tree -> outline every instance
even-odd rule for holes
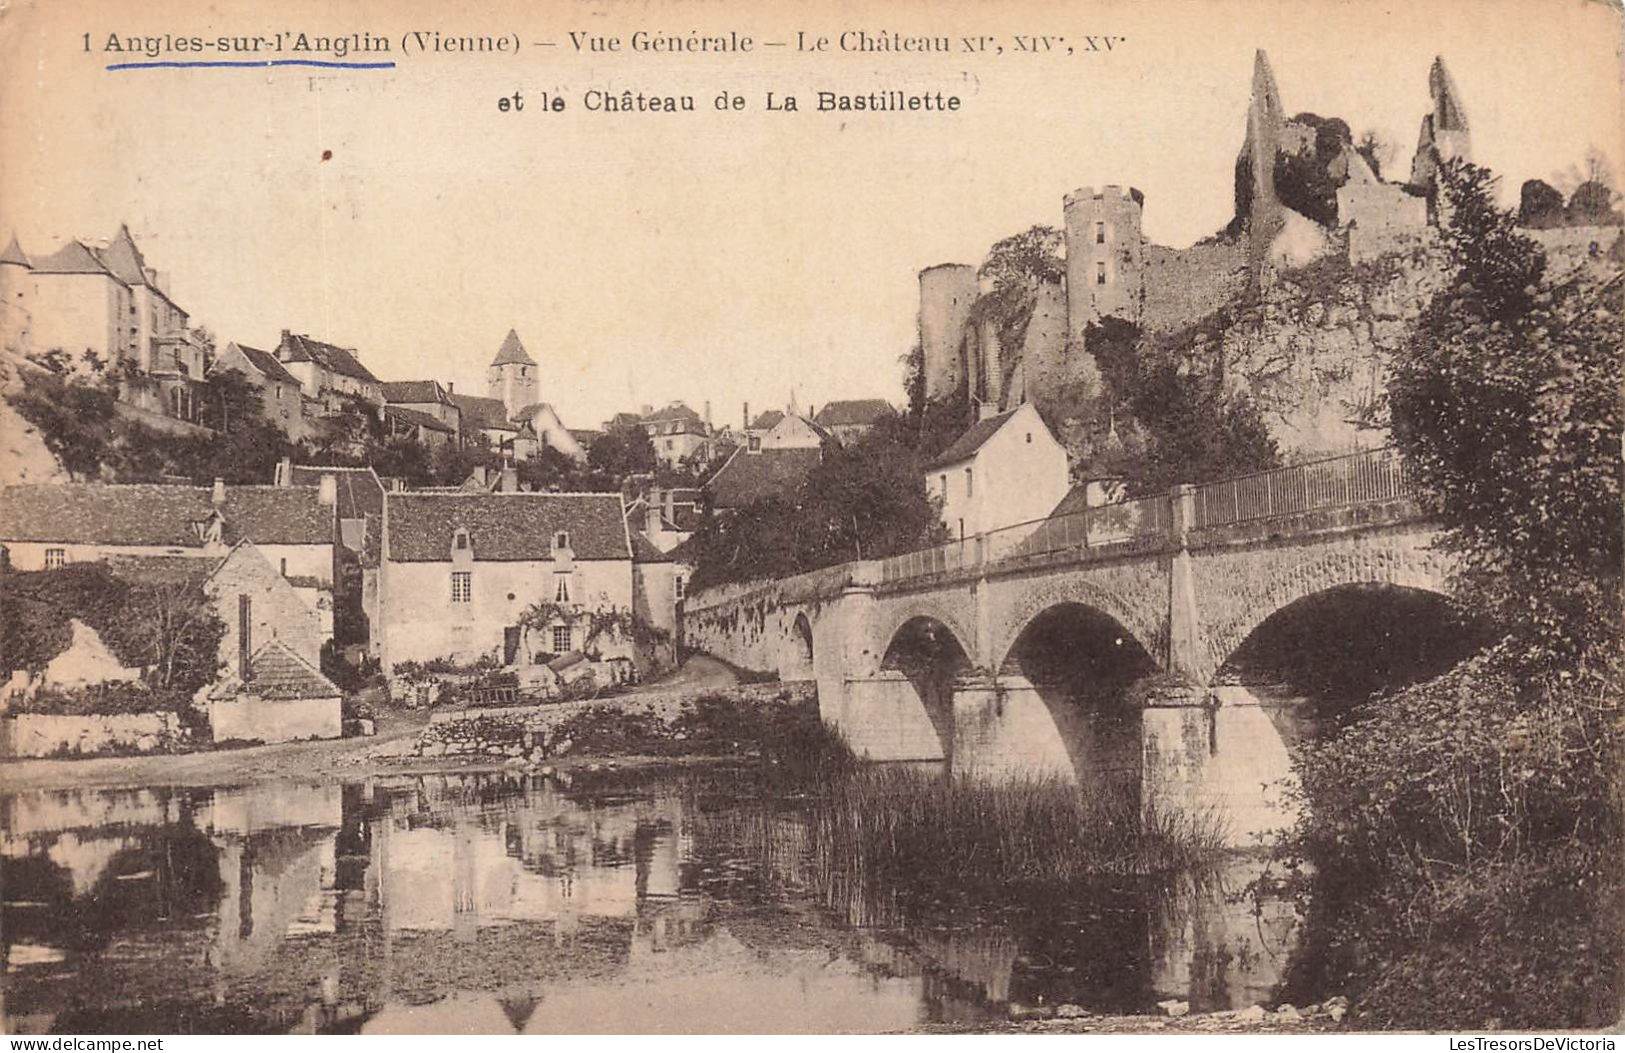
[[[1566,221],[1565,204],[1562,193],[1543,180],[1531,179],[1522,183],[1518,216],[1518,225],[1532,228],[1546,228],[1564,225]]]
[[[1374,130],[1366,129],[1354,145],[1354,149],[1366,163],[1376,178],[1381,179],[1383,170],[1389,158],[1393,155],[1394,149],[1392,144],[1385,141]]]
[[[811,471],[803,487],[802,517],[806,525],[800,562],[809,567],[833,565],[851,560],[874,559],[916,549],[938,540],[940,509],[927,492],[920,457],[902,438],[901,428],[878,426],[849,447],[826,442],[821,462]]]
[[[1458,274],[1431,302],[1395,359],[1389,389],[1394,438],[1465,564],[1464,583],[1485,610],[1496,612],[1525,644],[1556,656],[1571,656],[1614,639],[1620,620],[1621,522],[1619,276],[1600,286],[1578,277],[1556,286],[1544,281],[1545,259],[1536,243],[1516,231],[1514,216],[1495,206],[1491,173],[1475,165],[1454,161],[1443,169],[1443,189],[1452,211],[1441,239]]]
[[[1036,301],[1037,290],[1042,283],[1059,283],[1065,275],[1064,236],[1058,229],[1036,224],[1026,231],[1001,239],[992,246],[978,271],[978,277],[991,282],[990,290],[976,301],[971,312],[972,321],[993,320],[1001,347],[1012,351],[1022,346]]]
[[[93,479],[99,475],[104,463],[114,456],[115,394],[106,384],[80,384],[65,372],[47,370],[23,370],[23,389],[6,397],[20,415],[36,427],[47,448],[70,475],[78,479]]]
[[[655,472],[659,462],[652,439],[640,425],[623,425],[613,427],[595,439],[588,451],[588,468],[621,481],[632,474],[651,474]]]
[[[1121,418],[1109,423],[1120,433],[1139,433],[1114,449],[1098,441],[1100,473],[1123,478],[1131,495],[1163,493],[1176,484],[1218,478],[1275,467],[1279,461],[1278,449],[1251,401],[1225,392],[1221,374],[1188,368],[1187,333],[1159,343],[1145,339],[1133,323],[1110,317],[1085,329],[1085,345],[1094,356],[1105,382],[1109,412]]]

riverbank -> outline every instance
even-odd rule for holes
[[[1358,1031],[1347,1024],[1347,1000],[1339,997],[1322,1004],[1299,1008],[1283,1004],[1270,1011],[1263,1006],[1170,1016],[1146,1014],[1095,1014],[1074,1005],[1054,1007],[1010,1007],[1011,1020],[967,1024],[962,1021],[911,1028],[911,1034],[1273,1034],[1340,1033]]]
[[[426,710],[386,710],[378,714],[374,736],[284,743],[182,753],[0,761],[0,791],[19,792],[61,789],[110,789],[153,785],[200,786],[295,780],[357,780],[382,776],[502,770],[509,758],[471,755],[419,755],[418,746],[430,724],[444,722],[451,714]],[[748,756],[753,736],[687,738],[655,740],[629,735],[613,718],[600,718],[594,733],[579,736],[580,748],[546,758],[551,770],[705,763]],[[562,704],[557,715],[590,711],[635,714],[668,703],[674,697],[694,697],[710,692],[727,693],[738,680],[723,664],[698,655],[675,672],[640,691],[597,702]],[[463,714],[478,718],[478,709]]]

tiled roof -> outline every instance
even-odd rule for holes
[[[19,264],[26,267],[32,267],[32,263],[22,249],[17,238],[14,233],[4,251],[0,253],[0,263],[8,263]]]
[[[825,427],[844,425],[870,425],[894,408],[883,399],[859,399],[851,400],[833,401],[827,404],[819,411],[814,419],[816,423]]]
[[[292,465],[291,470],[291,483],[297,487],[318,488],[323,475],[335,476],[337,499],[337,513],[340,518],[360,518],[366,514],[382,515],[384,488],[371,467],[345,467],[302,465]]]
[[[214,510],[210,488],[146,484],[116,485],[92,483],[18,485],[0,489],[0,540],[162,547],[202,548],[202,541],[193,524],[206,521]],[[245,537],[259,544],[311,545],[332,543],[333,510],[320,504],[316,490],[267,486],[236,486],[225,489],[223,542],[233,544]]]
[[[397,562],[448,561],[457,529],[467,529],[476,561],[545,561],[551,559],[554,534],[567,531],[574,557],[581,560],[630,560],[631,549],[619,494],[529,493],[437,493],[409,492],[387,495],[386,559]]]
[[[770,410],[762,413],[749,425],[750,430],[768,430],[775,426],[783,420],[785,415],[781,410]]]
[[[423,411],[403,406],[393,405],[385,405],[385,415],[409,425],[450,434],[456,434],[456,428]]]
[[[117,577],[130,582],[157,584],[203,582],[224,562],[221,558],[186,555],[147,555],[115,554],[108,557],[106,561],[109,570]]]
[[[79,273],[98,274],[112,276],[110,272],[97,256],[81,242],[74,240],[68,242],[56,252],[34,259],[34,268],[37,273]]]
[[[1048,518],[1054,518],[1068,515],[1084,511],[1089,507],[1088,500],[1088,484],[1077,484],[1072,487],[1050,514]]]
[[[515,330],[510,329],[491,364],[495,366],[509,364],[536,365],[525,350]]]
[[[584,450],[588,448],[599,438],[605,433],[592,429],[567,429],[569,433]]]
[[[928,469],[954,464],[971,458],[1003,425],[1017,410],[1011,410],[1004,413],[978,421],[962,434],[940,454],[927,465]]]
[[[232,344],[227,347],[235,346],[256,370],[268,379],[277,382],[298,385],[299,381],[269,352],[238,344]]]
[[[385,382],[381,385],[386,403],[443,403],[448,401],[445,389],[435,380],[417,380],[413,381]]]
[[[210,690],[209,697],[215,699],[234,697],[240,694],[249,694],[268,701],[291,701],[342,697],[342,691],[314,667],[301,658],[280,641],[273,639],[257,651],[250,660],[251,677],[246,686],[234,673]]]
[[[277,350],[277,357],[284,362],[313,362],[326,371],[351,377],[369,383],[379,383],[378,379],[357,358],[354,351],[313,339],[305,335],[292,333],[285,335]]]
[[[147,284],[147,266],[126,225],[121,225],[119,232],[107,248],[97,253],[106,269],[128,285],[134,286]]]
[[[513,423],[509,421],[506,407],[500,399],[481,397],[455,393],[450,396],[453,403],[458,406],[465,426],[486,429],[516,430]]]
[[[766,449],[753,453],[738,448],[727,462],[705,485],[716,508],[742,508],[771,496],[791,496],[820,461],[821,451],[817,449],[790,448],[786,449]]]
[[[660,551],[647,537],[634,528],[629,535],[632,543],[633,559],[634,563],[660,563],[671,562],[670,556]]]
[[[642,417],[644,423],[650,423],[679,420],[703,423],[701,416],[687,405],[680,402],[676,402]]]

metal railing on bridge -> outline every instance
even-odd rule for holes
[[[892,583],[975,569],[1053,562],[1061,558],[1075,558],[1082,552],[1143,538],[1171,536],[1174,529],[1174,502],[1178,492],[1112,503],[1012,526],[881,560],[881,583]],[[1391,500],[1409,495],[1412,487],[1395,452],[1389,447],[1317,460],[1184,489],[1187,528],[1198,529]]]
[[[1411,485],[1402,462],[1392,448],[1381,448],[1312,461],[1201,485],[1195,489],[1195,513],[1193,527],[1202,528],[1392,500],[1410,495]]]

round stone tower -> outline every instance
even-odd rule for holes
[[[1063,207],[1065,225],[1068,331],[1068,345],[1081,348],[1086,327],[1108,315],[1139,323],[1143,301],[1144,249],[1141,228],[1143,196],[1137,189],[1107,184],[1098,194],[1092,187],[1084,187],[1064,196]]]
[[[946,263],[933,266],[920,272],[919,336],[923,355],[926,397],[940,398],[954,394],[967,380],[965,356],[966,328],[970,311],[979,294],[976,268],[970,265]]]
[[[29,299],[32,265],[14,234],[0,255],[0,338],[9,346],[25,351],[29,349],[30,331],[30,308]]]

